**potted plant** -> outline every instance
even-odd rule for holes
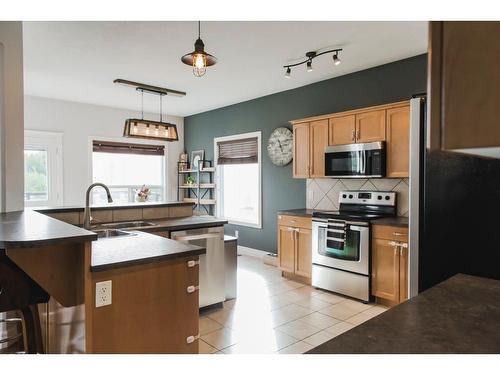
[[[191,176],[187,176],[185,181],[187,186],[193,186],[195,183],[195,178]]]

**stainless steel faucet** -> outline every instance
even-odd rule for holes
[[[83,227],[86,229],[90,229],[91,223],[91,219],[89,201],[90,193],[93,188],[97,186],[102,186],[105,190],[107,195],[108,203],[112,203],[113,202],[109,188],[104,184],[102,183],[97,182],[92,184],[88,187],[88,188],[86,192],[86,203],[84,213],[84,218]]]

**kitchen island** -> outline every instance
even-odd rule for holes
[[[46,352],[53,353],[198,353],[198,291],[199,287],[198,258],[207,251],[203,247],[171,240],[167,237],[170,230],[222,226],[227,222],[211,218],[190,217],[192,204],[178,204],[174,203],[107,207],[96,211],[98,218],[109,218],[113,221],[138,220],[148,218],[148,225],[144,225],[144,232],[133,231],[106,238],[98,238],[96,233],[78,227],[82,212],[80,208],[44,209],[39,212],[28,210],[0,215],[0,251],[45,291],[51,296],[50,301],[42,310],[41,320]],[[112,292],[102,300],[100,282],[108,282]]]
[[[431,354],[500,353],[500,281],[461,274],[458,274],[401,304],[309,351],[308,354]]]

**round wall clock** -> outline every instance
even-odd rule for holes
[[[268,142],[267,147],[268,154],[272,163],[278,166],[284,166],[290,163],[293,157],[293,134],[288,128],[284,127],[279,127],[274,130],[269,138]]]

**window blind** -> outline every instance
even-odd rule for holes
[[[218,159],[217,161],[219,165],[224,164],[241,164],[258,163],[258,142],[257,137],[252,137],[254,138],[241,139],[229,141],[225,141],[217,143],[218,149]]]
[[[96,152],[112,153],[129,154],[152,155],[164,155],[165,151],[165,146],[161,145],[156,145],[136,144],[104,141],[100,141],[96,140],[93,143],[93,151]]]

